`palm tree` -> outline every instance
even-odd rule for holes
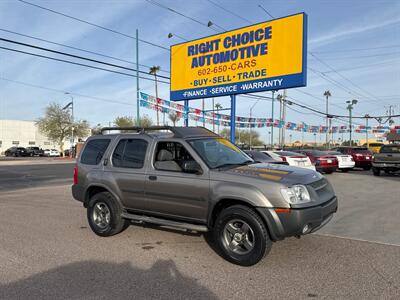
[[[220,103],[216,103],[215,106],[216,111],[217,109],[217,114],[219,114],[219,110],[223,108],[221,104]],[[217,129],[218,135],[219,133],[219,123]]]
[[[329,136],[330,128],[329,124],[330,122],[330,118],[328,116],[328,105],[329,97],[331,97],[331,94],[329,90],[326,90],[323,95],[326,97],[326,125],[327,129],[326,136],[326,147],[329,148]]]
[[[180,119],[180,118],[176,112],[172,112],[168,115],[169,119],[172,121],[174,128],[176,125],[176,121],[177,123]]]
[[[157,72],[160,71],[160,66],[154,66],[149,68],[149,74],[154,75],[155,81],[155,88],[156,104],[157,122],[157,126],[159,126],[159,118],[158,101],[158,89],[157,82]],[[164,124],[165,122],[165,112],[164,114]]]

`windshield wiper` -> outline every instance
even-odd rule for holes
[[[247,160],[241,163],[226,163],[215,167],[212,169],[220,169],[225,167],[234,166],[238,166],[249,165],[250,163],[254,163],[254,161],[252,160]]]

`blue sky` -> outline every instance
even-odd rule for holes
[[[331,90],[330,113],[347,115],[345,101],[354,98],[360,100],[354,110],[354,115],[375,114],[385,114],[388,104],[397,105],[396,112],[400,114],[400,1],[360,0],[338,0],[334,1],[314,0],[303,1],[295,0],[280,1],[212,0],[220,5],[254,23],[271,19],[257,4],[262,4],[275,18],[303,11],[308,14],[308,50],[339,73],[335,72],[309,54],[308,66],[319,73],[308,72],[308,87],[287,90],[288,97],[320,110],[325,110],[324,90]],[[0,119],[34,120],[42,115],[45,107],[51,102],[68,103],[69,99],[64,93],[29,87],[11,82],[7,79],[103,99],[103,101],[75,95],[75,116],[79,119],[86,119],[93,125],[100,123],[106,126],[118,116],[136,114],[136,78],[129,77],[0,50]],[[190,39],[215,34],[213,30],[145,1],[45,1],[29,0],[34,3],[131,35],[138,29],[141,38],[167,47],[181,41],[177,38],[167,39],[168,32]],[[135,41],[131,39],[39,9],[15,0],[0,0],[0,28],[88,50],[102,53],[130,61],[135,61]],[[210,20],[227,30],[248,25],[246,21],[225,11],[206,0],[177,0],[173,1],[155,0],[205,23]],[[140,63],[144,65],[160,65],[163,72],[159,73],[168,76],[169,64],[169,51],[141,43],[140,48]],[[23,37],[0,30],[1,37],[104,60],[100,57]],[[287,120],[317,125],[326,123],[322,118],[304,110],[300,113],[289,109]],[[271,117],[270,101],[259,101],[252,112],[254,117]],[[239,116],[248,116],[250,107],[257,101],[239,97],[237,107]],[[154,84],[150,81],[141,80],[141,90],[154,95]],[[160,98],[169,99],[169,85],[159,84]],[[223,97],[216,99],[224,107],[229,107],[229,98]],[[143,108],[140,112],[155,118],[155,113]],[[0,42],[0,46],[18,49],[22,47]],[[267,129],[258,129],[264,140],[267,136]],[[200,107],[200,100],[191,101],[191,106]],[[211,99],[207,99],[206,107],[211,109]],[[293,132],[293,140],[299,138],[299,133]],[[313,140],[312,134],[306,134],[306,139]],[[109,60],[115,63],[133,67],[128,64]],[[342,125],[335,120],[333,125]],[[106,101],[113,100],[127,104]]]

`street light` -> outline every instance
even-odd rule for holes
[[[63,93],[71,97],[71,103],[67,105],[66,107],[67,107],[71,104],[71,114],[72,124],[74,124],[74,97],[68,92]],[[72,157],[73,148],[74,144],[74,127],[72,127],[71,130],[72,131],[71,136],[70,154],[70,157]]]
[[[350,140],[349,142],[350,148],[352,145],[352,112],[354,105],[356,105],[358,102],[358,100],[354,99],[350,101],[350,100],[346,101],[347,105],[348,104],[347,108],[349,111],[349,124],[350,128],[349,135]]]
[[[188,40],[176,34],[170,33],[169,32],[168,37],[169,39],[173,37],[176,37],[182,40],[187,41],[188,41]]]
[[[365,115],[366,123],[366,129],[365,127],[366,133],[366,142],[367,148],[369,147],[368,134],[368,123],[370,116],[371,115],[367,114]]]
[[[250,126],[249,129],[249,145],[251,151],[252,147],[251,149],[252,145],[252,136],[251,123],[248,125]],[[250,120],[251,122],[252,115],[252,111],[255,106],[260,100],[259,98],[251,107],[250,110]]]

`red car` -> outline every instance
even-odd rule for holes
[[[301,153],[308,156],[313,164],[315,165],[317,171],[321,173],[331,174],[332,173],[338,168],[338,161],[336,157],[337,156],[330,155],[322,151],[310,149],[310,150],[306,149],[308,150],[296,150],[296,152]]]
[[[344,154],[352,155],[353,159],[355,162],[355,167],[362,168],[365,170],[370,170],[372,167],[372,157],[373,153],[365,147],[338,147],[333,150],[340,152]]]

